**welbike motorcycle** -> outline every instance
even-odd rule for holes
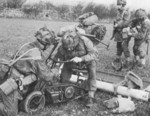
[[[1,68],[0,69],[0,87],[5,94],[8,95],[15,90],[17,90],[20,94],[22,98],[19,102],[18,107],[24,110],[29,113],[33,112],[33,113],[38,111],[41,109],[43,109],[46,103],[59,103],[64,102],[82,97],[86,95],[87,91],[86,91],[84,86],[86,82],[88,74],[85,68],[81,69],[83,68],[73,70],[73,73],[68,83],[61,83],[59,77],[54,80],[51,82],[46,82],[42,80],[36,78],[35,75],[30,74],[32,75],[26,76],[26,77],[18,72],[13,66],[17,61],[25,59],[36,59],[34,58],[34,54],[38,52],[39,50],[35,48],[31,49],[24,53],[19,56],[18,55],[23,47],[27,45],[28,44],[26,44],[21,47],[13,57],[11,57],[11,60],[0,59]],[[71,62],[69,61],[59,61],[58,65],[59,64],[62,64],[66,62]],[[53,55],[54,54],[50,54],[51,59]],[[51,68],[52,68],[56,65],[52,65]],[[38,59],[38,57],[35,58]]]
[[[46,104],[51,105],[51,104],[55,104],[65,102],[72,100],[82,98],[80,97],[84,97],[87,95],[87,91],[86,87],[87,79],[88,74],[86,69],[80,68],[76,69],[73,69],[73,72],[71,76],[70,80],[67,80],[69,81],[65,83],[61,83],[61,79],[59,77],[54,79],[52,82],[46,82],[41,80],[37,80],[35,85],[33,91],[28,94],[24,102],[24,108],[26,112],[30,113],[34,113],[43,109]],[[61,71],[61,66],[60,69]],[[65,62],[67,62],[66,60]]]

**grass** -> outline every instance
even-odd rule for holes
[[[73,22],[65,22],[45,21],[32,20],[18,19],[0,19],[0,57],[3,58],[8,58],[8,56],[12,54],[20,47],[25,43],[34,41],[35,40],[34,35],[37,30],[41,27],[45,25],[50,29],[54,30],[55,32],[59,32],[58,31],[61,27],[74,24]],[[37,116],[87,116],[101,116],[103,111],[103,110],[107,110],[103,105],[103,101],[106,99],[112,98],[112,94],[101,91],[98,91],[96,95],[97,104],[95,104],[93,108],[89,109],[88,109],[84,106],[84,102],[79,100],[73,101],[70,102],[57,105],[52,105],[48,107],[46,107],[43,111],[38,114],[34,115]],[[107,72],[111,72],[123,75],[127,72],[124,71],[120,72],[114,72],[111,67],[111,63],[115,57],[116,53],[115,41],[111,41],[110,47],[109,51],[105,49],[105,45],[99,44],[98,49],[99,52],[98,69],[100,69]],[[138,105],[136,110],[134,113],[118,114],[117,115],[117,116],[148,116],[149,114],[149,110],[150,106],[147,102],[135,101],[140,105]],[[105,38],[103,42],[107,43],[112,35],[112,31],[113,29],[111,24],[104,24],[107,28],[107,32]],[[143,75],[148,74],[148,78],[149,76],[149,65],[147,65],[147,69],[139,73],[139,75]],[[130,45],[131,54],[133,54],[132,52],[133,40],[131,40]],[[30,116],[29,114],[21,113],[20,112],[20,116]],[[116,116],[116,115],[110,114],[108,115],[111,116]]]

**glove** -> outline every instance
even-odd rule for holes
[[[82,58],[78,57],[74,57],[74,58],[70,60],[76,63],[82,62]]]

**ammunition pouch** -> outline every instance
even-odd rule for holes
[[[129,38],[128,32],[129,33],[130,32],[130,28],[123,28],[122,31],[122,38],[125,39]]]

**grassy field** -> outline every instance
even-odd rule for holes
[[[59,32],[58,31],[61,27],[74,24],[73,22],[56,22],[31,20],[15,19],[0,19],[0,57],[2,58],[6,58],[10,55],[14,53],[20,46],[27,42],[30,42],[35,40],[34,35],[37,30],[41,27],[45,25],[50,29],[54,30],[55,32]],[[103,105],[103,101],[112,97],[112,95],[111,94],[100,91],[98,91],[96,95],[97,104],[94,105],[91,109],[87,109],[83,104],[83,101],[78,100],[76,101],[72,101],[68,103],[61,104],[47,107],[41,112],[35,115],[38,116],[103,116],[102,112],[103,110],[107,110]],[[98,47],[99,53],[98,69],[100,69],[104,71],[116,73],[123,75],[126,73],[125,71],[121,72],[114,72],[111,67],[111,63],[115,57],[116,52],[115,42],[111,41],[109,52],[101,43]],[[149,104],[144,103],[140,101],[138,103],[141,105],[138,105],[136,110],[134,113],[120,114],[108,114],[108,116],[136,116],[149,115]],[[112,34],[113,29],[111,24],[104,24],[107,28],[107,33],[103,42],[107,43]],[[148,65],[146,70],[144,70],[144,72],[138,74],[145,74],[144,77],[148,74],[149,76],[149,65]],[[131,40],[130,45],[131,54],[133,54],[132,52],[133,40]],[[20,116],[30,116],[29,114],[21,113],[20,112]]]

